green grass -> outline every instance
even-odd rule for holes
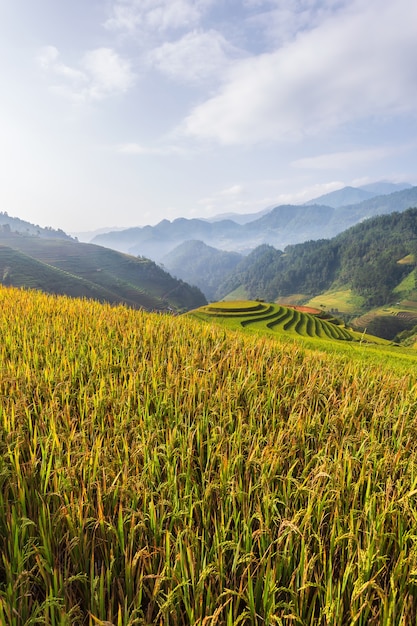
[[[416,272],[412,270],[395,288],[393,293],[404,294],[408,294],[412,291],[416,289]]]
[[[362,309],[364,300],[360,296],[353,294],[352,290],[348,289],[340,290],[333,290],[325,292],[304,302],[305,305],[318,308],[323,308],[327,310],[333,309],[345,313],[357,313]]]
[[[278,327],[284,323],[286,319],[288,319],[291,315],[291,311],[288,307],[280,306],[277,311],[276,315],[271,321],[267,323],[266,327],[272,330],[276,327]]]

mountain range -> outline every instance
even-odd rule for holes
[[[312,205],[281,205],[273,208],[267,212],[263,211],[254,220],[241,224],[231,219],[225,219],[210,222],[202,219],[191,219],[179,218],[172,221],[162,220],[158,225],[131,228],[120,231],[97,235],[91,242],[131,254],[145,256],[157,262],[166,262],[167,255],[178,246],[189,240],[198,240],[213,248],[247,254],[261,244],[268,244],[282,250],[289,245],[324,238],[330,238],[365,219],[378,215],[404,210],[417,205],[417,187],[409,187],[400,191],[371,197],[359,202],[336,207],[324,204],[322,198],[317,198]],[[339,195],[351,192],[345,189],[339,191]],[[333,204],[337,201],[333,194]]]
[[[304,203],[304,205],[323,204],[336,208],[352,205],[379,196],[386,195],[403,190],[410,189],[412,185],[405,183],[392,183],[382,181],[358,187],[347,186],[335,191],[323,195],[319,197]]]

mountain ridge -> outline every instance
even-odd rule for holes
[[[417,204],[417,187],[412,187],[404,190],[369,198],[358,203],[336,208],[325,205],[279,205],[257,219],[245,224],[238,224],[229,219],[213,222],[197,219],[177,218],[171,222],[165,219],[155,226],[136,227],[100,235],[93,239],[93,243],[109,247],[126,253],[145,256],[159,262],[170,252],[179,245],[188,240],[201,240],[207,245],[219,249],[247,254],[259,245],[268,244],[281,248],[312,239],[331,238],[355,224],[372,216],[405,210]]]
[[[376,196],[388,195],[398,191],[404,191],[413,187],[408,183],[393,183],[386,181],[381,181],[356,187],[354,186],[347,186],[312,199],[304,203],[304,205],[321,204],[326,204],[334,208],[338,208],[358,203]]]
[[[0,232],[6,235],[10,233],[19,233],[25,235],[29,235],[47,239],[53,238],[54,239],[74,239],[61,229],[55,229],[51,227],[42,227],[21,219],[18,217],[10,216],[7,211],[4,211],[0,213]]]

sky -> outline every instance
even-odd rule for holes
[[[103,228],[140,226],[178,217],[205,218],[229,212],[252,213],[277,204],[301,203],[349,184],[355,186],[381,180],[417,184],[417,4],[416,0],[139,0],[0,0],[0,210],[34,223],[73,232]]]

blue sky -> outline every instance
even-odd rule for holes
[[[60,227],[69,232],[107,227],[154,224],[164,218],[205,217],[227,212],[252,212],[281,203],[299,203],[346,185],[357,185],[380,180],[417,184],[417,1],[411,0],[198,0],[0,0],[0,67],[2,83],[0,103],[0,210],[44,226]]]

